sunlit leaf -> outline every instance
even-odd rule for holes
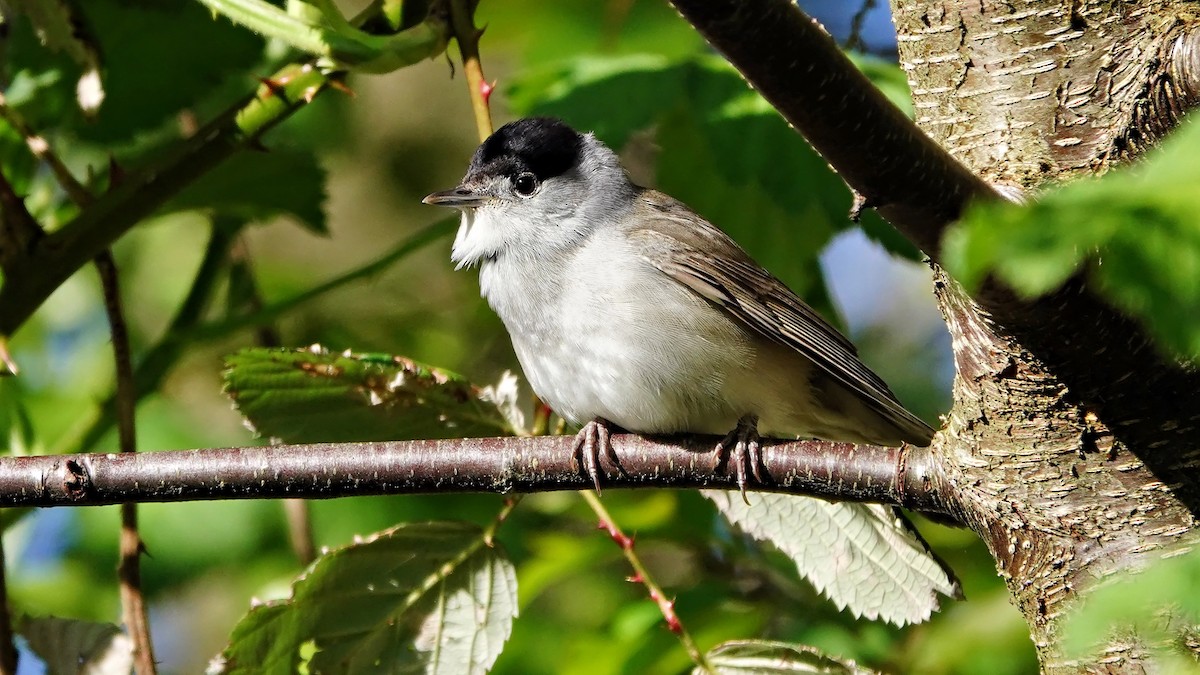
[[[515,397],[515,382],[508,384],[511,391],[477,387],[455,374],[419,364],[403,357],[377,354],[332,353],[316,346],[307,350],[247,349],[226,358],[226,391],[237,407],[259,433],[291,442],[363,441],[501,435],[515,432],[510,421]]]
[[[958,584],[930,553],[925,545],[890,507],[849,502],[831,502],[820,499],[767,493],[750,495],[748,506],[736,492],[704,491],[704,495],[713,501],[728,519],[752,537],[770,542],[796,564],[798,572],[837,605],[859,616],[887,621],[899,625],[924,621],[939,607],[940,595],[960,596]]]
[[[230,643],[211,672],[289,675],[296,672],[347,673],[421,673],[450,675],[487,672],[507,639],[517,612],[515,571],[497,543],[485,541],[483,531],[473,525],[458,523],[405,524],[322,556],[294,585],[291,598],[253,608],[235,627]]]

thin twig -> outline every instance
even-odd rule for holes
[[[139,361],[135,375],[139,397],[148,392],[156,391],[167,372],[185,346],[223,338],[243,329],[248,329],[287,314],[306,303],[355,281],[378,273],[451,231],[449,218],[417,232],[396,247],[364,266],[350,271],[290,298],[274,302],[258,311],[229,316],[206,323],[200,323],[218,281],[218,271],[224,263],[232,237],[224,228],[215,228],[191,289],[158,343],[146,350]],[[55,455],[81,452],[94,447],[100,438],[112,425],[115,414],[114,394],[102,404],[99,416],[82,424],[83,432],[70,434],[55,449]]]
[[[484,531],[484,541],[489,547],[493,545],[495,535],[500,527],[506,520],[522,499],[524,495],[514,495],[505,499],[501,508],[497,513],[493,520]]]
[[[196,326],[209,306],[220,279],[219,272],[224,264],[232,239],[232,232],[215,224],[191,286],[159,341],[143,352],[135,370],[135,392],[139,399],[148,393],[158,390],[162,380],[188,343],[175,337],[178,333]],[[54,454],[72,453],[94,447],[116,421],[116,393],[114,389],[100,406],[95,418],[80,421],[80,432],[65,433],[63,441],[54,448]]]
[[[231,109],[178,145],[165,161],[130,173],[62,228],[41,238],[26,254],[6,262],[4,283],[0,288],[0,334],[11,334],[70,276],[127,231],[195,180],[240,150],[256,145],[263,134],[325,90],[331,79],[313,66],[294,64],[281,70],[260,87],[253,98]]]
[[[474,26],[472,0],[451,0],[452,27],[463,63],[464,72],[480,141],[484,140],[490,136],[493,130],[489,105],[489,98],[492,88],[485,80],[479,54],[479,39],[483,32]]]
[[[866,51],[866,44],[862,37],[862,33],[866,17],[876,7],[876,0],[862,0],[862,4],[852,17],[851,20],[850,31],[845,43],[845,48]]]
[[[56,179],[73,202],[82,207],[92,201],[92,195],[74,176],[66,166],[51,149],[47,140],[34,131],[17,111],[7,104],[6,99],[0,93],[0,116],[23,137],[30,152],[50,168]]]
[[[2,543],[0,539],[0,675],[16,675],[18,663],[18,653],[15,646],[12,620],[7,595],[7,586],[5,557]]]
[[[138,675],[154,675],[156,669],[145,601],[141,586],[140,559],[144,547],[138,531],[137,503],[122,503],[121,508],[121,524],[118,572],[122,605],[123,622],[133,642],[135,668]],[[110,327],[116,370],[116,417],[120,452],[125,453],[136,453],[135,409],[137,401],[128,334],[121,303],[117,270],[110,251],[105,251],[96,257],[96,265],[100,275]]]
[[[110,249],[105,249],[96,256],[94,261],[99,273],[110,330],[114,356],[116,387],[116,417],[120,450],[124,453],[136,453],[135,409],[137,400],[128,332],[120,298],[117,268]],[[144,549],[138,532],[137,503],[123,503],[121,507],[121,524],[118,571],[123,620],[133,642],[135,665],[138,675],[154,675],[156,671],[145,603],[140,580],[140,556]],[[48,166],[70,199],[82,209],[92,205],[95,200],[87,188],[77,180],[44,138],[39,135],[0,96],[0,116],[21,134],[32,154]]]
[[[691,659],[703,673],[713,673],[713,671],[704,654],[699,648],[674,609],[674,600],[668,599],[661,588],[653,579],[637,554],[634,547],[634,539],[623,532],[604,506],[595,492],[586,490],[579,493],[599,518],[599,528],[605,530],[621,550],[634,572],[627,580],[645,585],[651,599],[655,602],[663,616],[669,630],[677,636]]]

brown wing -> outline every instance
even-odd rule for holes
[[[649,215],[652,223],[639,218],[629,233],[630,238],[641,246],[644,258],[664,273],[708,300],[722,307],[753,330],[771,340],[796,350],[859,397],[908,436],[927,440],[933,436],[933,430],[905,409],[883,381],[856,357],[856,347],[781,282],[752,260],[732,239],[672,198],[654,191],[646,191],[642,196]]]

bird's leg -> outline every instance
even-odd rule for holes
[[[736,476],[737,484],[743,500],[748,504],[746,493],[747,476],[752,475],[757,482],[763,483],[763,475],[760,468],[762,463],[760,440],[757,429],[758,417],[748,414],[739,419],[736,427],[715,447],[719,466],[729,464]]]
[[[597,493],[601,492],[600,479],[602,470],[600,464],[602,452],[613,464],[619,466],[618,459],[611,443],[611,433],[610,424],[606,419],[596,418],[582,427],[575,438],[574,453],[581,471],[591,478]]]

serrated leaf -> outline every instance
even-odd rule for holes
[[[239,410],[260,434],[281,439],[289,443],[389,440],[505,435],[514,432],[502,401],[498,401],[493,392],[475,386],[454,373],[422,365],[402,357],[378,354],[332,353],[317,346],[303,350],[253,348],[226,357],[225,389]]]
[[[237,674],[288,675],[305,669],[311,673],[414,673],[437,674],[484,673],[493,664],[509,634],[517,609],[515,570],[497,543],[485,543],[483,530],[464,523],[403,524],[321,557],[293,586],[292,598],[252,609],[235,627],[230,643],[210,672]]]
[[[22,620],[19,632],[27,641],[31,650],[43,660],[50,675],[126,675],[131,672],[133,665],[133,642],[116,625],[53,617],[31,617]]]
[[[960,595],[958,585],[893,509],[884,506],[849,502],[831,502],[815,498],[766,493],[752,494],[748,506],[737,492],[703,491],[726,517],[749,535],[772,544],[796,564],[798,572],[838,606],[862,617],[887,621],[899,625],[924,621],[939,607],[939,594],[955,597]]]
[[[858,667],[854,661],[837,659],[822,653],[812,647],[775,641],[739,640],[722,643],[708,652],[706,658],[718,675],[783,675],[801,673],[825,675],[873,675],[875,671]],[[705,675],[701,668],[695,668],[692,675]]]
[[[246,221],[256,221],[287,214],[318,235],[327,233],[324,210],[326,174],[311,151],[287,149],[273,149],[267,152],[241,152],[191,184],[163,207],[164,211],[208,209]]]

